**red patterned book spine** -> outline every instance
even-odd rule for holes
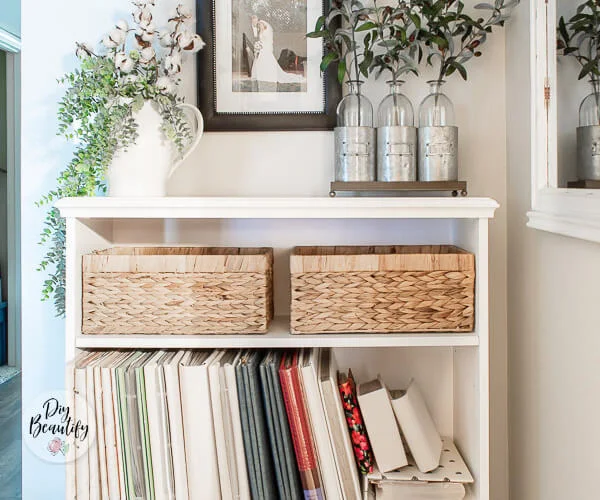
[[[367,432],[358,403],[355,382],[350,370],[347,378],[344,376],[338,377],[338,383],[344,411],[350,435],[356,461],[359,469],[362,474],[367,474],[373,472],[374,459],[373,452],[368,437]]]
[[[323,494],[313,437],[311,432],[307,410],[303,400],[298,369],[298,350],[291,353],[286,353],[283,357],[280,367],[279,373],[286,410],[301,481],[304,492],[305,500],[323,500]]]

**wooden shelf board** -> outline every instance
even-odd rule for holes
[[[341,334],[295,335],[289,333],[289,317],[277,317],[273,322],[269,333],[262,335],[84,335],[80,334],[76,336],[76,348],[134,348],[138,349],[151,348],[177,349],[182,348],[287,348],[310,347],[440,347],[476,346],[480,344],[477,333],[429,333],[367,334]]]
[[[82,218],[115,219],[133,218],[142,219],[334,219],[437,218],[449,219],[454,218],[492,218],[498,206],[497,202],[489,198],[463,197],[413,197],[409,198],[387,197],[336,197],[288,198],[204,197],[184,198],[178,197],[148,198],[82,197],[61,199],[56,205],[63,217]]]
[[[467,181],[440,181],[424,182],[420,181],[410,182],[349,182],[335,181],[330,183],[330,194],[334,196],[336,192],[413,192],[417,191],[428,192],[452,192],[466,196],[467,192]]]

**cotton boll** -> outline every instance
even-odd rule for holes
[[[162,76],[158,78],[156,84],[157,88],[167,93],[171,94],[175,93],[176,89],[176,85],[174,81],[167,76]]]
[[[136,24],[139,24],[141,20],[142,14],[142,8],[137,8],[132,14],[133,19]]]
[[[152,22],[149,26],[143,29],[138,31],[138,33],[143,41],[148,42],[152,42],[154,38],[155,34],[154,24],[153,26]]]
[[[141,50],[150,46],[151,42],[144,40],[143,36],[142,35],[143,32],[141,30],[135,34],[134,38],[135,42],[135,46],[136,48]]]
[[[116,28],[124,32],[126,32],[130,29],[126,20],[120,19],[116,24]]]
[[[123,52],[116,52],[114,59],[115,67],[119,70],[124,73],[128,73],[133,70],[134,66],[134,62],[128,55]]]
[[[158,35],[158,39],[161,46],[164,47],[171,47],[173,42],[172,40],[171,33],[169,30],[161,30]]]
[[[180,52],[176,51],[170,55],[166,57],[169,58],[171,63],[177,65],[181,65],[182,61],[182,57]]]
[[[189,51],[193,53],[198,51],[202,49],[206,45],[202,38],[198,35],[188,30],[181,30],[176,36],[176,40],[179,47],[183,50]]]
[[[181,71],[181,56],[179,52],[174,52],[173,54],[165,57],[164,62],[165,70],[167,74],[171,76],[176,74]]]
[[[148,21],[142,20],[139,25],[140,29],[144,30],[145,31],[154,31],[154,25],[151,19]]]
[[[193,53],[195,53],[203,49],[206,45],[206,44],[200,35],[196,34],[194,34],[193,41],[193,47],[189,50]]]
[[[143,48],[140,52],[140,61],[142,64],[146,64],[150,62],[154,59],[156,55],[155,51],[153,47],[145,47],[147,48]]]
[[[125,42],[126,38],[127,32],[122,30],[118,28],[112,29],[108,36],[117,46],[121,45]]]
[[[106,48],[110,49],[115,48],[117,47],[117,43],[113,41],[109,35],[106,35],[102,40],[102,42],[101,42]]]
[[[148,8],[144,7],[136,10],[133,14],[133,19],[140,27],[147,26],[151,23],[153,18],[152,13]]]
[[[203,48],[206,44],[200,36],[196,34],[186,30],[187,31],[181,31],[176,37],[177,45],[182,49],[193,53],[197,52]]]
[[[186,19],[191,19],[193,15],[192,10],[187,7],[181,4],[179,4],[176,9],[176,12],[178,16],[183,18]]]
[[[178,33],[177,33],[175,38],[178,46],[183,50],[186,50],[186,47],[193,45],[193,33],[187,30],[182,30]]]
[[[93,50],[89,44],[83,43],[77,43],[76,55],[79,59],[83,59],[88,57],[93,54]]]

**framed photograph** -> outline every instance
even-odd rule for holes
[[[323,40],[306,38],[305,34],[313,29],[317,20],[324,12],[324,0],[206,0],[197,2],[198,31],[208,45],[198,55],[198,104],[205,121],[205,129],[209,131],[276,130],[326,130],[335,128],[335,113],[341,94],[334,66],[323,75],[319,70],[323,52]]]

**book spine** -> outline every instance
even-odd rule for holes
[[[292,368],[281,368],[280,373],[280,378],[286,410],[288,416],[294,449],[299,470],[301,482],[303,487],[305,500],[323,500],[323,493],[313,440],[310,431],[306,409],[303,400],[297,368],[297,365]]]
[[[108,497],[108,480],[106,438],[105,435],[107,425],[104,421],[104,413],[102,397],[102,390],[100,366],[93,367],[93,388],[96,402],[95,404],[97,428],[97,433],[96,438],[97,442],[100,478],[100,497]]]
[[[168,364],[163,367],[165,379],[169,429],[171,440],[171,446],[175,495],[178,500],[188,500],[189,496],[183,432],[183,424],[182,409],[180,393],[180,380],[178,366],[173,364]]]
[[[89,500],[100,500],[100,478],[99,441],[95,438],[90,444],[88,449],[89,481],[90,485]],[[93,367],[89,366],[85,368],[87,407],[87,411],[88,425],[94,428],[98,437],[98,425],[96,417],[96,402],[94,384],[94,374]]]
[[[115,420],[113,398],[113,393],[110,376],[110,370],[105,367],[101,367],[101,382],[105,432],[108,488],[108,498],[116,498],[120,495],[119,488],[119,472],[120,468],[117,456],[117,446],[115,430]]]
[[[248,471],[246,466],[242,427],[240,412],[241,412],[238,396],[235,368],[234,364],[226,364],[225,371],[227,382],[227,395],[229,402],[232,416],[233,440],[235,451],[235,470],[237,473],[239,489],[239,500],[250,500],[251,496],[248,475]]]

